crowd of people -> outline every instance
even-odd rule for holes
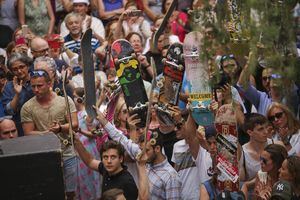
[[[218,191],[217,178],[219,173],[214,164],[218,152],[216,136],[217,132],[215,126],[198,127],[188,108],[188,86],[185,80],[183,82],[179,105],[170,107],[173,113],[172,124],[167,124],[156,111],[157,98],[153,100],[148,127],[149,131],[145,134],[145,127],[137,126],[142,120],[130,114],[121,90],[116,91],[117,78],[110,52],[110,46],[115,40],[123,38],[130,42],[139,61],[139,66],[147,96],[151,99],[151,82],[155,74],[150,64],[150,57],[154,58],[157,74],[162,74],[164,65],[162,61],[170,44],[177,42],[183,43],[186,34],[192,31],[189,19],[190,10],[202,8],[206,1],[198,0],[180,1],[165,27],[165,32],[158,39],[157,49],[153,49],[152,42],[153,37],[173,0],[0,0],[0,140],[54,133],[61,142],[66,199],[94,200],[129,199],[201,200],[224,199],[279,199],[283,200],[300,199],[300,97],[299,82],[290,80],[287,86],[283,76],[279,74],[275,67],[258,61],[255,73],[251,70],[246,59],[243,67],[234,54],[217,54],[213,56],[221,74],[221,80],[214,89],[215,95],[210,106],[211,112],[216,113],[221,106],[234,103],[238,133],[238,151],[239,185],[238,192]],[[97,101],[95,108],[98,116],[94,119],[88,115],[84,106],[85,96],[81,52],[81,39],[85,31],[92,28],[93,36],[91,41],[95,71],[95,80]],[[299,2],[292,11],[297,25],[295,43],[300,57],[300,31],[299,27],[300,7]],[[65,85],[69,105],[65,102],[63,78],[66,74],[67,79]],[[213,7],[224,1],[209,0],[209,4]],[[74,141],[70,134],[70,127],[74,133]],[[71,114],[66,112],[69,106]]]

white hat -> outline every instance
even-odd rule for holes
[[[89,3],[89,0],[73,0],[73,3],[84,3],[88,5],[89,5],[90,1]]]

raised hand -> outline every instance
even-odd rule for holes
[[[20,94],[22,90],[23,80],[20,80],[20,82],[16,76],[13,78],[13,82],[14,90],[16,94]]]

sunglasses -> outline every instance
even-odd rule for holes
[[[272,76],[266,76],[262,77],[262,80],[264,81],[271,80]]]
[[[220,60],[221,64],[226,60],[230,59],[234,59],[235,61],[235,58],[233,54],[228,54],[230,55],[223,55]]]
[[[48,79],[49,75],[46,71],[42,70],[33,70],[35,71],[30,71],[30,76],[33,77],[47,77]]]
[[[6,119],[12,119],[12,116],[11,115],[7,115],[7,116],[0,117],[0,123]]]
[[[274,119],[278,119],[282,118],[282,117],[284,113],[285,112],[277,112],[279,113],[275,113],[273,116],[269,116],[268,119],[271,123],[272,122],[276,120]]]
[[[268,160],[266,158],[260,156],[260,161],[262,161],[266,166],[268,162]]]

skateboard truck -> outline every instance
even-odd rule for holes
[[[129,112],[131,113],[135,113],[139,111],[140,110],[146,109],[148,105],[148,102],[144,104],[143,104],[139,102],[134,106],[136,107],[129,107]]]
[[[116,65],[118,65],[122,62],[123,63],[128,63],[131,59],[135,59],[136,57],[135,53],[133,53],[129,56],[127,56],[120,59],[117,58],[114,60]]]
[[[161,61],[166,65],[167,64],[173,67],[174,68],[180,70],[178,71],[182,71],[184,69],[183,65],[179,64],[179,65],[172,61],[170,61],[165,58]]]

